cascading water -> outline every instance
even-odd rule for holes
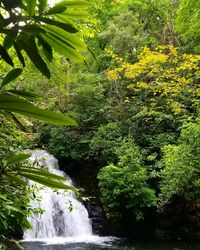
[[[58,193],[49,188],[37,184],[39,191],[37,191],[37,195],[40,199],[40,201],[31,201],[31,206],[35,208],[40,208],[46,211],[42,214],[39,214],[29,219],[33,229],[24,232],[24,238],[26,240],[61,237],[65,238],[72,237],[88,237],[92,236],[92,229],[86,208],[76,199],[74,193],[71,191],[65,191],[59,190]],[[50,172],[57,174],[57,175],[66,176],[63,172],[58,169],[58,163],[57,159],[50,154],[44,150],[39,150],[35,151],[31,151],[32,155],[31,160],[32,162],[36,162],[39,166],[44,168]],[[73,185],[72,181],[68,178],[68,185]],[[72,211],[69,209],[72,208]]]

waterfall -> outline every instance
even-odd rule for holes
[[[51,189],[38,184],[35,185],[40,188],[36,192],[37,197],[39,197],[40,201],[35,200],[30,202],[32,207],[36,208],[40,208],[46,211],[42,214],[37,214],[33,217],[29,218],[29,220],[33,228],[24,232],[24,239],[26,240],[48,238],[65,237],[63,238],[72,237],[87,237],[92,235],[92,228],[88,217],[88,213],[86,209],[81,202],[78,201],[72,191],[67,191],[59,190],[58,193]],[[72,180],[68,177],[63,172],[58,169],[58,162],[56,158],[44,150],[37,150],[35,151],[31,151],[32,156],[31,156],[30,160],[37,163],[40,167],[44,168],[50,172],[62,176],[66,176],[68,180],[66,184],[73,186]],[[34,184],[31,181],[30,184]]]

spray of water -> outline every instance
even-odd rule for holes
[[[46,211],[42,214],[37,214],[33,217],[28,219],[32,225],[32,229],[25,232],[24,237],[25,240],[59,238],[61,237],[66,238],[88,238],[92,236],[92,229],[90,221],[88,217],[88,213],[86,209],[81,202],[76,199],[74,193],[71,191],[60,191],[58,193],[49,188],[43,187],[41,190],[41,186],[38,183],[39,191],[37,191],[37,196],[40,197],[40,201],[31,201],[32,207],[36,208],[40,208]],[[61,176],[66,176],[68,180],[67,184],[73,186],[72,180],[68,177],[63,172],[58,169],[58,162],[56,158],[44,150],[38,150],[36,151],[31,151],[32,156],[31,159],[32,162],[37,162],[39,166],[44,168],[51,172]],[[71,212],[69,208],[73,208]]]

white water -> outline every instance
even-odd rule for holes
[[[86,241],[89,239],[93,240],[97,237],[92,235],[92,229],[90,221],[88,217],[88,213],[86,209],[75,197],[74,193],[71,191],[59,191],[59,195],[51,189],[46,187],[45,188],[38,184],[36,185],[43,188],[37,191],[37,197],[41,197],[41,201],[31,201],[31,206],[35,208],[41,208],[46,211],[42,214],[36,215],[32,218],[28,218],[32,226],[32,229],[25,232],[24,237],[25,240],[42,240],[47,241],[49,240],[57,242],[65,238],[65,242],[70,240],[75,242]],[[44,150],[38,150],[34,151],[31,151],[32,155],[31,160],[33,162],[39,162],[38,165],[57,175],[66,176],[62,171],[58,170],[58,163],[57,159]],[[72,181],[67,176],[68,180],[68,185],[73,185]],[[70,212],[69,208],[72,204],[72,211]]]

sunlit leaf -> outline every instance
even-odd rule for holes
[[[53,124],[64,125],[77,125],[77,123],[72,119],[65,115],[58,113],[46,110],[41,109],[37,107],[23,99],[14,96],[10,96],[5,94],[1,94],[0,97],[0,110],[3,110],[11,112],[17,113],[36,119],[41,120],[41,121]]]
[[[17,154],[19,155],[15,155],[7,160],[7,164],[6,165],[16,164],[17,163],[22,162],[28,159],[28,157],[29,159],[31,155],[29,154]]]
[[[53,25],[62,29],[70,33],[76,33],[79,31],[70,23],[66,23],[57,21],[52,19],[42,17],[38,17],[35,19],[43,22],[47,24]]]
[[[39,14],[40,14],[44,11],[47,6],[47,0],[40,0],[39,3],[38,7],[39,9]]]
[[[34,47],[34,41],[30,41],[24,37],[22,38],[24,39],[20,39],[21,48],[23,48],[30,59],[38,70],[48,78],[50,78],[50,72],[45,62],[40,55],[36,47],[35,45]]]
[[[49,33],[42,37],[59,53],[76,62],[79,62],[83,60],[83,58],[81,54],[70,46],[67,42]]]
[[[86,44],[79,38],[76,35],[70,34],[67,32],[66,32],[59,28],[54,26],[47,25],[43,27],[48,33],[53,35],[61,40],[65,41],[69,44],[74,48],[82,50],[85,50],[86,48]]]
[[[50,15],[64,12],[67,8],[66,6],[61,5],[57,4],[59,5],[56,5],[51,8],[47,11],[46,10],[45,15]]]
[[[41,97],[33,93],[28,92],[21,90],[7,90],[6,93],[14,95],[25,98],[31,100],[38,100],[42,99]]]
[[[26,0],[26,10],[29,16],[33,16],[35,14],[36,0]]]
[[[53,174],[43,169],[32,167],[25,167],[23,166],[19,168],[19,172],[22,173],[28,173],[35,174],[48,177],[56,180],[66,181],[66,178],[65,177]]]
[[[77,190],[71,186],[64,184],[63,182],[54,180],[49,178],[49,177],[39,175],[30,173],[25,173],[25,172],[23,173],[19,173],[19,175],[29,179],[35,182],[39,183],[48,187],[59,189],[65,189],[75,191]]]

